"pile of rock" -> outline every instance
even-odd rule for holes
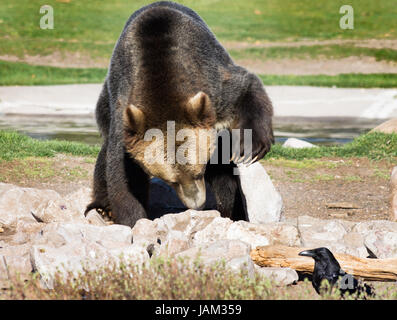
[[[91,268],[106,265],[110,260],[117,261],[120,256],[136,264],[141,264],[156,256],[184,257],[193,258],[199,257],[205,265],[223,260],[233,270],[247,270],[250,275],[257,273],[271,278],[281,285],[291,284],[298,280],[298,274],[292,269],[274,268],[264,268],[254,265],[249,255],[250,250],[258,246],[277,244],[292,246],[314,247],[325,246],[337,252],[350,254],[361,257],[368,256],[367,247],[380,258],[397,257],[397,222],[383,221],[370,221],[357,223],[341,220],[323,220],[305,216],[283,222],[253,223],[242,221],[234,222],[227,218],[221,218],[219,212],[213,210],[207,211],[188,210],[177,214],[167,214],[154,220],[140,219],[132,229],[126,226],[107,224],[96,211],[91,211],[86,218],[83,214],[85,206],[90,201],[90,189],[84,188],[64,197],[53,191],[18,187],[7,184],[0,184],[0,280],[6,280],[14,271],[26,275],[33,271],[39,272],[46,286],[51,286],[51,280],[56,270],[81,271],[83,266]]]

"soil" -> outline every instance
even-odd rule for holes
[[[366,74],[375,73],[397,73],[397,63],[388,61],[377,61],[372,57],[363,57],[353,56],[341,59],[269,59],[265,61],[257,59],[246,59],[234,60],[237,64],[242,66],[255,73],[273,75],[286,75],[291,74],[298,75],[315,74],[333,75],[344,73],[362,73]],[[15,62],[24,62],[33,65],[41,65],[59,67],[88,68],[92,67],[103,68],[107,68],[109,63],[109,59],[101,57],[94,58],[82,53],[74,53],[70,52],[66,53],[55,52],[45,56],[34,56],[26,55],[22,58],[10,55],[0,55],[0,60]],[[226,49],[242,49],[259,47],[290,47],[339,44],[344,45],[350,44],[361,47],[376,48],[387,48],[397,50],[397,40],[380,40],[376,39],[362,40],[340,40],[328,40],[318,41],[308,40],[285,42],[262,42],[258,41],[253,43],[246,42],[224,41],[222,43]]]
[[[284,160],[268,160],[262,162],[277,189],[282,195],[284,206],[284,213],[287,220],[303,215],[307,215],[324,219],[340,219],[356,221],[389,219],[390,211],[390,173],[394,165],[386,161],[371,161],[363,158],[357,159],[324,158],[317,160],[292,161]],[[33,158],[23,162],[16,160],[9,162],[3,162],[0,167],[0,182],[12,183],[20,186],[54,190],[63,195],[70,193],[82,187],[92,187],[92,179],[95,159],[91,158],[77,157],[58,155],[56,157],[48,159],[43,163],[41,158]],[[34,169],[27,171],[22,168],[27,165]],[[41,171],[45,174],[34,174]]]

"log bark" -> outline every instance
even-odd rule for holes
[[[314,261],[311,257],[299,256],[298,253],[312,248],[291,247],[278,245],[268,246],[258,247],[251,251],[250,255],[253,262],[262,267],[288,267],[300,272],[308,273],[312,273],[314,268]],[[373,281],[397,281],[397,258],[383,259],[378,259],[360,258],[346,254],[333,253],[344,271],[364,280]]]

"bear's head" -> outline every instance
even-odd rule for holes
[[[215,148],[215,141],[216,133],[214,126],[216,116],[207,93],[200,92],[192,97],[173,106],[159,106],[155,108],[150,108],[143,106],[135,106],[131,103],[124,111],[123,117],[124,129],[124,142],[127,151],[149,176],[160,178],[174,188],[182,202],[189,208],[200,209],[205,205],[206,197],[206,192],[204,176],[206,166]]]

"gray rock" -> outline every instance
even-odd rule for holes
[[[246,200],[248,216],[248,220],[253,223],[265,223],[281,221],[282,217],[283,204],[281,196],[274,186],[264,167],[258,162],[257,162],[249,166],[243,165],[238,165],[238,170],[242,190]]]
[[[306,141],[294,138],[290,138],[286,140],[282,146],[284,147],[293,148],[298,148],[296,149],[303,148],[308,148],[319,147]]]
[[[294,284],[298,281],[299,277],[296,271],[290,268],[265,267],[261,267],[257,265],[255,265],[255,271],[258,275],[262,277],[270,280],[274,282],[276,285],[283,286]]]

